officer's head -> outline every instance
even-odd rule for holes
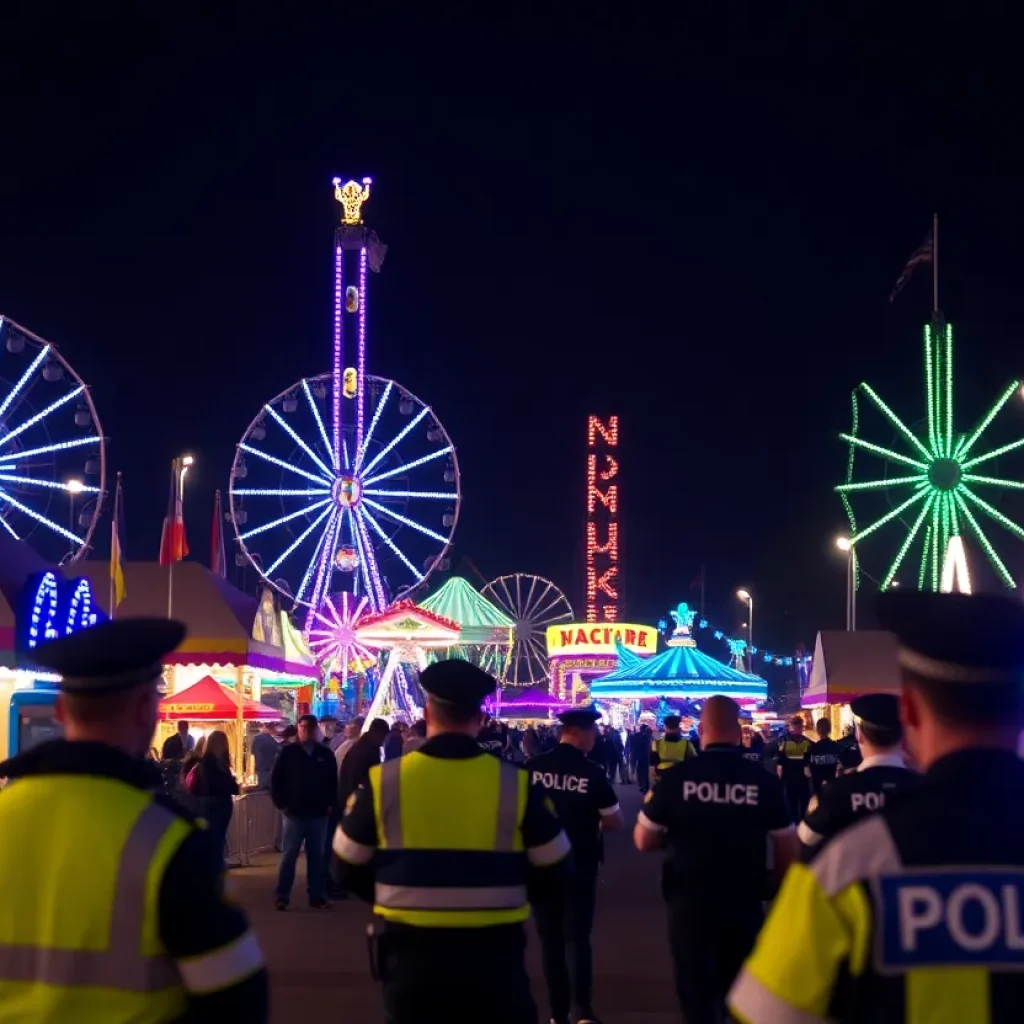
[[[790,722],[790,732],[796,736],[801,736],[804,731],[804,720],[799,716],[794,716]]]
[[[598,732],[598,720],[601,716],[600,712],[591,707],[581,707],[562,712],[557,717],[562,724],[561,741],[571,745],[585,753],[590,753],[594,748]]]
[[[740,720],[740,708],[734,700],[722,695],[716,695],[709,698],[704,705],[698,728],[701,741],[705,746],[718,743],[737,745],[741,743],[742,736]]]
[[[900,717],[908,746],[920,768],[926,768],[941,756],[959,750],[982,746],[1016,751],[1021,724],[1024,674],[1024,604],[1001,596],[985,594],[971,595],[887,591],[878,596],[879,624],[896,635],[901,676]]]
[[[33,652],[37,664],[62,676],[56,712],[68,739],[94,741],[117,747],[135,757],[144,757],[149,750],[157,725],[164,658],[184,641],[186,629],[180,622],[164,619],[123,619],[99,624],[74,634],[45,643]]]
[[[666,715],[663,721],[665,731],[669,733],[675,733],[680,731],[681,724],[681,720],[680,716],[674,715]]]
[[[425,715],[428,736],[444,733],[459,733],[476,737],[483,722],[482,706],[486,697],[493,693],[496,687],[495,681],[488,673],[466,661],[452,659],[432,663],[420,674],[420,684],[427,696]]]
[[[831,732],[831,723],[829,719],[823,717],[818,719],[815,724],[815,729],[817,734],[820,739],[824,739],[829,737]]]

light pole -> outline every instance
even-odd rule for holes
[[[748,612],[747,630],[748,658],[748,670],[751,675],[753,674],[753,602],[752,596],[746,589],[739,589],[736,596],[747,604]]]
[[[65,488],[69,494],[70,504],[70,510],[69,529],[73,535],[75,531],[75,504],[76,496],[82,493],[85,487],[84,483],[81,479],[73,478],[66,481]],[[73,558],[75,553],[75,543],[72,539],[71,544],[70,558]]]
[[[846,581],[846,631],[856,631],[856,592],[855,553],[854,546],[848,537],[840,536],[835,539],[836,547],[846,555],[847,568]]]

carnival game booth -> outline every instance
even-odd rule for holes
[[[833,737],[839,737],[845,728],[854,722],[849,706],[852,700],[865,693],[887,693],[899,695],[901,687],[895,635],[883,631],[861,630],[856,631],[823,631],[818,633],[807,688],[801,695],[801,708],[815,718],[826,717],[831,721]]]
[[[561,712],[571,709],[571,704],[552,697],[535,686],[512,690],[503,687],[485,703],[485,710],[494,717],[503,720],[514,720],[521,724],[532,722],[548,722]]]
[[[672,614],[676,624],[665,651],[648,659],[630,659],[613,672],[590,681],[590,699],[602,702],[630,702],[634,715],[640,715],[646,702],[656,702],[662,699],[697,701],[717,694],[728,696],[742,706],[754,706],[767,698],[767,682],[760,677],[739,671],[698,650],[690,632],[695,613],[682,603]]]
[[[546,639],[552,695],[573,704],[584,703],[590,698],[590,682],[624,667],[620,657],[624,651],[635,656],[638,662],[657,653],[658,633],[655,628],[643,625],[622,623],[588,623],[584,622],[549,626],[546,631]]]
[[[448,648],[434,648],[430,654],[430,661],[455,658],[472,662],[490,673],[501,683],[506,679],[515,637],[515,624],[511,617],[476,591],[464,578],[455,576],[446,581],[444,585],[420,603],[418,607],[458,624],[460,631],[458,644]]]

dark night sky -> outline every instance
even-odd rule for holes
[[[732,13],[672,22],[598,2],[583,13],[472,16],[431,3],[415,21],[386,9],[372,20],[278,9],[273,19],[227,3],[215,17],[194,4],[30,4],[0,25],[0,310],[56,343],[95,392],[113,469],[125,472],[129,556],[156,557],[169,458],[187,449],[199,457],[186,511],[193,550],[205,559],[213,488],[225,487],[234,445],[261,403],[303,376],[328,369],[333,175],[374,175],[375,194],[365,213],[391,250],[374,287],[370,370],[397,379],[432,404],[459,449],[465,496],[453,560],[468,556],[487,576],[519,571],[546,574],[579,598],[586,414],[619,413],[624,437],[623,523],[629,612],[644,621],[681,599],[702,562],[707,564],[710,616],[730,629],[740,612],[730,594],[740,584],[757,591],[761,640],[779,650],[842,622],[842,570],[829,545],[846,520],[831,488],[844,473],[849,389],[865,378],[912,421],[923,412],[919,329],[929,310],[926,272],[891,308],[886,299],[899,270],[940,211],[942,305],[957,328],[961,428],[967,427],[1008,378],[1024,372],[1018,316],[1022,269],[1018,89],[1010,33],[931,10],[929,23],[898,24],[889,13],[779,17],[778,5],[699,5]],[[1024,570],[1024,549],[992,528],[1011,569]],[[1012,406],[995,432],[1009,440],[1024,424],[1024,411]],[[892,433],[877,422],[873,438],[888,444]]]

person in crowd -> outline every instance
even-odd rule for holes
[[[902,740],[898,697],[885,694],[866,694],[851,702],[851,710],[855,717],[858,742],[865,757],[857,769],[841,776],[810,801],[807,814],[798,827],[804,860],[810,860],[826,841],[860,818],[883,808],[891,798],[914,788],[920,777],[908,768],[901,746]]]
[[[593,1011],[593,972],[591,938],[596,904],[598,867],[603,858],[602,832],[621,830],[624,824],[617,797],[606,772],[587,757],[595,742],[600,711],[586,706],[558,714],[562,729],[559,745],[551,752],[543,754],[525,763],[531,786],[540,788],[553,803],[572,846],[575,869],[562,905],[539,905],[534,909],[542,950],[542,962],[550,1000],[552,1024],[566,1024],[598,1020]]]
[[[618,773],[619,782],[624,784],[627,780],[622,736],[618,730],[609,725],[604,730],[606,745],[607,766],[609,781],[614,783]]]
[[[896,635],[901,682],[899,717],[907,745],[924,774],[913,792],[892,800],[833,837],[809,863],[792,865],[755,948],[729,995],[732,1014],[746,1024],[828,1020],[841,1023],[906,1024],[910,1022],[994,1022],[1019,1020],[1024,1002],[1021,944],[1021,893],[1024,874],[1024,828],[1019,811],[1024,799],[1024,766],[1016,752],[1024,705],[1024,604],[1002,595],[923,592],[886,590],[877,596],[878,627]]]
[[[862,757],[857,739],[856,724],[851,724],[845,728],[843,737],[838,742],[840,762],[839,774],[845,774],[856,771],[862,761]]]
[[[280,751],[280,745],[273,735],[269,723],[260,723],[259,732],[253,739],[251,747],[258,788],[265,790],[270,789],[272,773]]]
[[[742,755],[744,759],[755,763],[759,765],[763,765],[764,746],[760,735],[754,731],[750,725],[742,725]]]
[[[808,749],[805,755],[805,775],[810,781],[811,797],[819,796],[824,788],[835,779],[838,772],[840,760],[838,745],[830,738],[831,724],[828,718],[821,717],[815,724],[815,729],[818,739]]]
[[[281,740],[282,746],[292,745],[298,742],[299,738],[299,731],[297,726],[293,724],[289,724],[281,731]]]
[[[333,751],[332,743],[339,730],[339,723],[337,718],[330,715],[325,715],[319,721],[319,726],[322,737],[321,741]]]
[[[337,733],[330,743],[330,747],[335,754],[338,761],[339,767],[344,757],[343,753],[339,758],[338,753],[343,746],[347,750],[361,734],[365,720],[363,716],[357,716],[345,724],[341,730]]]
[[[309,906],[315,909],[328,909],[327,892],[326,836],[330,814],[337,795],[337,769],[334,755],[316,739],[317,719],[312,715],[302,715],[298,721],[298,742],[283,747],[272,774],[271,789],[273,802],[284,816],[281,858],[275,895],[275,908],[283,912],[289,906],[297,862],[301,849],[305,845]]]
[[[42,644],[33,650],[33,664],[60,677],[57,714],[64,727],[64,738],[43,743],[3,763],[0,773],[12,782],[0,798],[0,893],[5,912],[0,917],[0,1017],[8,1020],[169,1024],[173,1021],[240,1021],[263,1024],[269,1019],[267,974],[258,942],[243,912],[223,892],[223,862],[214,855],[208,831],[174,801],[159,793],[159,770],[145,758],[157,725],[164,658],[184,642],[186,627],[174,620],[118,618]]]
[[[407,756],[373,766],[366,784],[354,792],[333,843],[339,883],[361,898],[372,900],[376,919],[374,949],[378,977],[382,980],[385,1017],[392,1024],[488,1021],[494,1024],[536,1024],[537,1017],[525,965],[525,922],[529,914],[528,890],[536,903],[559,902],[565,887],[570,843],[541,791],[529,789],[527,771],[488,755],[478,744],[482,702],[495,688],[495,681],[479,668],[461,659],[431,663],[419,676],[426,698],[427,743]]]
[[[504,750],[505,738],[497,722],[489,717],[484,717],[477,738],[482,749],[496,757],[501,758]]]
[[[804,772],[806,756],[811,747],[811,742],[804,734],[804,722],[801,716],[797,715],[791,719],[788,731],[777,744],[778,756],[777,774],[784,786],[792,820],[794,825],[802,819],[805,813],[810,794],[810,783]]]
[[[206,738],[204,750],[200,760],[194,766],[186,779],[188,790],[198,801],[200,813],[207,824],[214,847],[223,857],[226,849],[227,835],[234,808],[233,797],[239,794],[239,786],[232,772],[227,733],[215,729]]]
[[[537,756],[541,753],[541,745],[536,728],[530,725],[523,733],[522,746],[523,753],[527,760]]]
[[[193,750],[195,743],[194,737],[190,736],[190,725],[188,721],[182,720],[177,723],[176,732],[165,740],[161,752],[161,759],[166,760],[183,761],[188,753]]]
[[[706,701],[700,721],[703,754],[666,768],[644,804],[634,830],[634,842],[641,853],[669,848],[662,888],[668,905],[670,939],[678,998],[686,1024],[717,1024],[722,1018],[726,993],[755,941],[763,918],[767,848],[771,846],[775,873],[780,879],[799,852],[795,828],[789,820],[782,783],[742,757],[738,704],[725,696],[713,696]]]
[[[387,721],[381,717],[372,720],[365,733],[358,739],[345,757],[339,772],[337,804],[342,811],[357,788],[366,784],[371,768],[381,762],[383,745],[390,731]]]
[[[648,725],[644,722],[634,734],[632,748],[637,782],[640,793],[646,794],[650,787],[650,763],[653,744],[651,731]]]
[[[426,723],[424,719],[419,719],[410,727],[405,737],[403,748],[403,755],[419,749],[422,747],[426,740]]]
[[[404,739],[406,727],[405,723],[400,721],[395,721],[392,725],[384,741],[383,748],[384,760],[391,760],[401,757],[404,749]]]
[[[677,763],[697,756],[696,750],[693,744],[681,731],[681,717],[676,715],[667,715],[664,719],[664,734],[660,739],[652,741],[650,759],[652,777],[657,778],[663,772]]]

